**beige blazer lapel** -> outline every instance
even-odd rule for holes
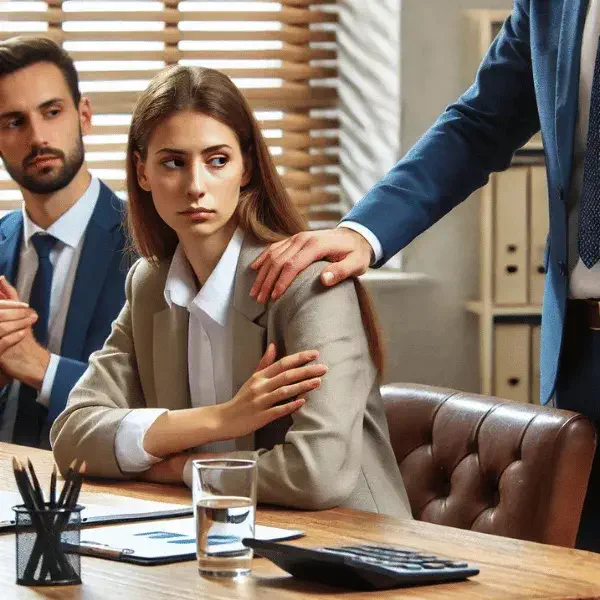
[[[183,308],[175,305],[171,308],[168,308],[159,312],[154,315],[153,348],[153,357],[156,397],[157,405],[171,409],[183,409],[191,407],[191,396],[189,387],[188,364],[187,358],[188,352],[188,331],[189,313]]]
[[[233,369],[232,378],[233,390],[235,394],[254,372],[265,350],[266,340],[266,330],[255,322],[266,310],[266,306],[257,302],[249,295],[257,272],[250,269],[250,265],[265,247],[262,243],[255,241],[246,233],[237,266],[233,302]],[[254,450],[254,434],[236,439],[236,450]]]

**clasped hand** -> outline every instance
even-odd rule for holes
[[[13,378],[40,389],[49,359],[49,352],[38,344],[33,334],[32,328],[38,317],[37,313],[25,303],[21,302],[15,289],[4,276],[0,276],[0,386],[7,385]]]

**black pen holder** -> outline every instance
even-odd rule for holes
[[[80,505],[70,508],[50,508],[47,503],[42,510],[31,510],[22,505],[13,507],[16,518],[16,584],[28,586],[44,586],[81,584],[81,574],[80,555],[66,552],[64,545],[78,545],[80,541],[81,511],[84,507]]]

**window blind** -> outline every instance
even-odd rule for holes
[[[164,66],[177,63],[217,68],[228,74],[242,90],[255,112],[283,180],[293,200],[316,226],[330,225],[340,217],[339,170],[339,137],[336,27],[338,16],[335,0],[228,1],[56,0],[25,2],[8,0],[0,3],[0,40],[17,35],[44,35],[61,44],[73,58],[79,73],[81,92],[90,98],[94,114],[92,134],[84,139],[89,169],[124,197],[124,156],[131,111],[139,92],[145,88],[150,78]],[[20,206],[20,193],[5,171],[0,168],[0,211]]]

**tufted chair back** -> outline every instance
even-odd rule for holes
[[[570,547],[574,545],[596,443],[596,430],[588,419],[578,413],[512,402],[496,398],[413,384],[389,384],[382,388],[393,449],[406,486],[414,517],[419,520],[492,534]]]

